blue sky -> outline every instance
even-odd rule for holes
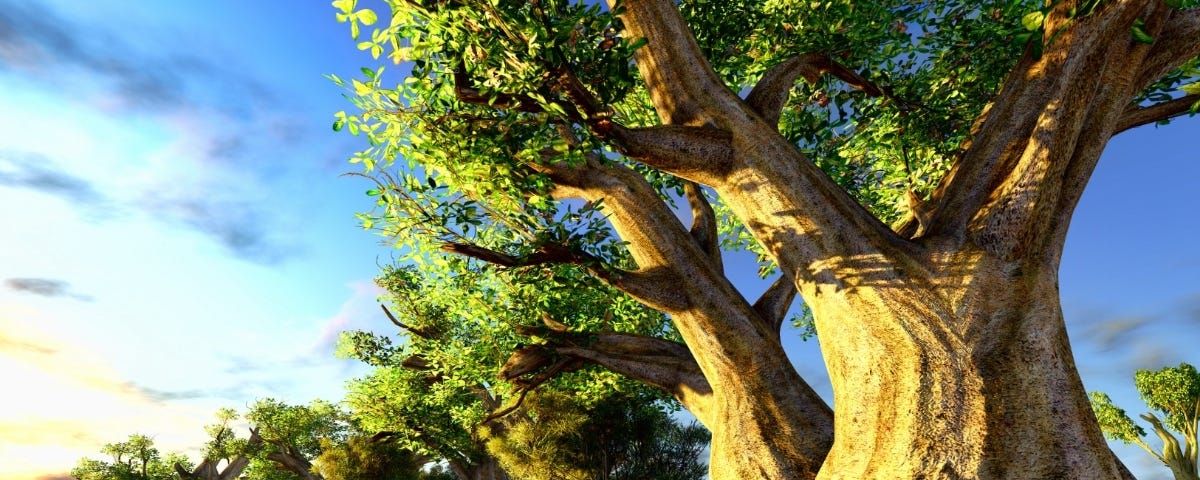
[[[0,0],[0,225],[0,379],[7,393],[0,397],[0,480],[64,474],[79,458],[135,432],[153,435],[162,449],[191,451],[203,441],[203,427],[218,406],[242,407],[264,395],[300,403],[316,397],[338,400],[343,381],[365,370],[331,355],[335,332],[349,328],[388,328],[375,305],[374,272],[391,255],[372,234],[359,230],[352,214],[369,207],[364,180],[338,176],[356,168],[345,161],[362,143],[330,129],[333,112],[351,107],[323,74],[351,75],[374,62],[360,52],[325,0],[164,2]],[[1194,147],[1200,119],[1184,119],[1166,128],[1143,127],[1115,138],[1076,214],[1062,267],[1062,297],[1079,365],[1088,388],[1106,390],[1132,414],[1143,411],[1131,384],[1133,370],[1200,361],[1200,255],[1194,247],[1199,230],[1194,179],[1200,178],[1200,162]],[[802,342],[785,333],[800,371],[827,397],[829,391],[815,342]],[[1165,471],[1138,450],[1119,449],[1127,464],[1144,478],[1168,478]]]

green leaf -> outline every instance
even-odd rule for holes
[[[1200,95],[1200,81],[1180,86],[1178,89],[1188,94],[1195,95]]]
[[[1146,44],[1152,44],[1155,39],[1146,32],[1143,27],[1145,22],[1139,17],[1131,28],[1132,37],[1138,42]]]
[[[1041,28],[1045,20],[1045,13],[1038,11],[1034,11],[1022,16],[1021,23],[1024,28],[1029,31],[1034,31]]]
[[[336,132],[342,130],[342,129],[345,125],[345,121],[342,119],[337,119],[332,125],[332,130]]]
[[[363,24],[368,26],[372,25],[377,22],[378,18],[376,14],[373,10],[369,9],[362,9],[355,13],[357,17]]]
[[[368,85],[356,79],[352,79],[352,83],[355,94],[361,96],[369,94],[373,89]]]

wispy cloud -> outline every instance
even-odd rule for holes
[[[297,179],[295,158],[309,152],[302,140],[316,136],[300,121],[306,115],[293,110],[291,104],[280,101],[279,92],[237,64],[236,53],[194,48],[181,41],[159,42],[151,48],[141,43],[152,34],[136,29],[136,36],[101,24],[75,20],[43,4],[0,0],[0,74],[29,79],[24,88],[42,88],[54,95],[71,92],[64,102],[101,112],[106,122],[143,121],[169,138],[165,145],[145,158],[119,158],[112,160],[140,166],[111,181],[80,175],[61,167],[97,161],[83,158],[55,158],[33,151],[0,151],[0,186],[32,189],[62,197],[80,209],[104,200],[108,209],[141,211],[151,218],[195,230],[225,247],[232,256],[255,263],[276,264],[305,253],[296,237],[278,233],[291,231],[304,221],[265,206],[268,198],[304,199],[303,193],[312,187]],[[93,169],[103,175],[122,175]],[[183,37],[187,32],[169,32]]]
[[[392,326],[386,319],[379,306],[377,298],[384,292],[381,288],[368,281],[360,281],[349,284],[352,294],[339,308],[336,314],[329,318],[322,321],[318,335],[308,356],[320,355],[328,358],[332,356],[341,332],[351,330],[380,331],[390,331]]]
[[[51,7],[28,2],[0,1],[0,6],[6,14],[0,18],[0,70],[7,69],[57,85],[71,76],[62,75],[66,69],[82,70],[92,85],[105,86],[108,94],[104,96],[109,108],[151,110],[155,111],[185,109],[201,105],[212,107],[231,114],[243,114],[248,105],[271,103],[274,99],[270,89],[253,79],[227,67],[218,60],[194,54],[197,50],[181,44],[159,43],[151,53],[137,48],[129,37],[107,28],[73,21]],[[202,86],[209,83],[221,84],[220,94],[212,94]],[[257,99],[250,104],[246,99]]]
[[[64,472],[83,456],[97,454],[103,444],[119,440],[136,431],[156,436],[156,441],[165,451],[185,449],[203,442],[204,433],[202,427],[211,416],[211,410],[176,401],[195,397],[196,392],[175,392],[153,389],[127,381],[85,349],[56,339],[36,326],[12,317],[10,312],[0,311],[0,331],[5,332],[0,339],[0,371],[5,371],[5,417],[0,420],[0,465],[4,465],[0,478],[31,478],[45,473],[48,465],[60,465]]]
[[[1134,317],[1123,317],[1097,320],[1090,323],[1083,333],[1084,338],[1094,343],[1102,351],[1109,351],[1126,341],[1145,327],[1151,324],[1154,318],[1149,316],[1138,316]]]
[[[5,286],[12,290],[47,297],[64,297],[84,301],[92,301],[90,296],[77,293],[72,291],[69,283],[61,280],[42,278],[9,278],[4,281]]]
[[[0,352],[17,352],[30,353],[42,355],[52,355],[58,352],[57,349],[38,343],[8,336],[9,335],[0,332]]]
[[[0,149],[0,186],[29,189],[60,197],[75,203],[93,205],[104,200],[104,196],[100,194],[90,181],[67,172],[47,156],[38,152],[31,152]]]

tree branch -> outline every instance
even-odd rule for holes
[[[791,57],[768,70],[747,96],[746,101],[767,122],[772,125],[778,125],[782,109],[788,99],[797,78],[802,77],[810,84],[815,84],[822,74],[828,73],[872,97],[884,95],[884,90],[852,70],[833,60],[823,53],[809,53]]]
[[[767,324],[772,331],[779,332],[789,309],[796,296],[797,290],[792,279],[785,273],[775,280],[755,303],[753,307]]]
[[[668,268],[645,268],[635,271],[625,271],[607,268],[585,253],[574,252],[560,245],[546,245],[529,255],[522,257],[517,257],[474,245],[453,243],[445,243],[441,249],[449,252],[467,256],[505,267],[517,267],[551,263],[580,265],[588,269],[591,274],[640,301],[655,308],[676,310],[686,308],[687,298],[674,289],[663,289],[662,285],[676,283],[675,274]]]
[[[436,339],[436,337],[433,333],[426,330],[413,327],[399,321],[385,305],[381,304],[379,305],[389,320],[395,325],[402,329],[411,333],[423,339],[432,340]]]
[[[1144,107],[1134,107],[1126,110],[1117,124],[1114,134],[1146,124],[1168,119],[1188,113],[1192,105],[1200,101],[1200,95],[1192,94],[1164,102]]]
[[[561,245],[544,245],[539,247],[531,254],[521,257],[514,256],[475,245],[449,242],[442,245],[442,250],[453,253],[478,259],[490,263],[509,268],[544,264],[548,263],[571,264],[582,264],[591,258],[585,254],[574,252]]]
[[[730,132],[712,127],[696,127],[669,125],[630,129],[613,123],[610,134],[623,154],[649,166],[701,184],[714,185],[722,181],[733,166],[733,153]]]
[[[1146,87],[1181,64],[1200,55],[1200,8],[1172,9],[1161,31],[1155,38],[1155,42],[1145,60],[1141,63],[1140,72],[1137,78],[1136,85],[1138,90]]]
[[[710,261],[714,263],[717,271],[723,271],[723,259],[718,236],[718,227],[715,212],[705,197],[703,192],[698,184],[689,181],[685,183],[685,194],[688,199],[694,221],[689,232],[692,237],[707,255]]]
[[[619,2],[624,12],[619,16],[632,39],[647,39],[646,45],[635,51],[635,60],[656,110],[663,123],[668,124],[700,126],[711,122],[713,112],[734,111],[741,100],[719,79],[701,50],[674,2],[670,0],[625,0]],[[609,7],[616,9],[618,0],[608,0]]]
[[[708,419],[712,389],[687,347],[682,344],[652,337],[620,333],[580,333],[566,332],[554,334],[539,332],[556,342],[550,348],[564,356],[597,364],[669,393],[682,403],[704,423]]]
[[[526,95],[519,95],[500,93],[486,95],[473,85],[466,70],[464,65],[460,62],[458,67],[454,70],[453,75],[456,97],[462,102],[476,105],[487,106],[503,109],[511,109],[524,112],[535,113],[545,111],[533,98]]]
[[[932,209],[925,236],[969,237],[991,254],[1007,259],[1017,259],[1034,252],[1061,252],[1060,248],[1048,245],[1059,238],[1051,233],[1057,225],[1066,226],[1059,213],[1071,211],[1122,111],[1136,92],[1132,80],[1151,46],[1131,40],[1129,30],[1137,18],[1146,18],[1145,30],[1153,36],[1160,32],[1166,6],[1161,2],[1113,2],[1094,14],[1081,18],[1070,18],[1070,4],[1060,3],[1048,14],[1046,30],[1058,32],[1039,57],[1027,52],[1006,78],[1003,87],[972,130],[972,139],[933,193],[929,203]]]

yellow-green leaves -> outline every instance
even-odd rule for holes
[[[1089,395],[1092,407],[1103,432],[1108,439],[1119,440],[1127,444],[1131,443],[1145,436],[1146,432],[1131,419],[1124,410],[1114,405],[1108,395],[1100,392],[1091,392]]]
[[[1033,31],[1041,29],[1046,17],[1046,13],[1040,10],[1038,11],[1030,12],[1023,16],[1021,20],[1021,23],[1024,28],[1029,31]]]
[[[376,23],[378,19],[374,11],[370,9],[365,9],[355,10],[357,0],[334,0],[332,3],[333,7],[338,10],[336,17],[338,22],[349,22],[352,38],[358,39],[360,31],[360,23],[365,26],[370,26]]]
[[[1140,370],[1135,373],[1135,385],[1141,397],[1149,407],[1164,414],[1167,426],[1182,432],[1186,426],[1194,423],[1200,411],[1200,375],[1194,366],[1183,363],[1176,367],[1166,367],[1157,371]]]

